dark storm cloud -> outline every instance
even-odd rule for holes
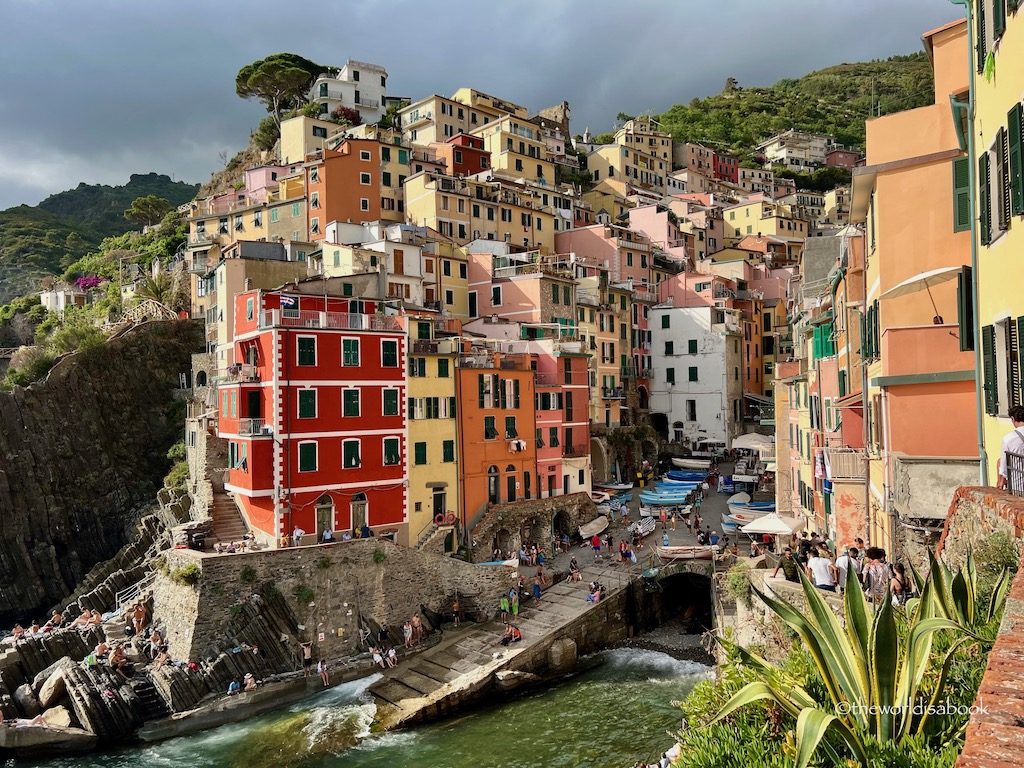
[[[0,207],[30,202],[82,182],[124,183],[130,173],[153,170],[191,181],[205,180],[223,153],[234,154],[263,113],[259,106],[234,96],[234,75],[241,65],[275,51],[292,51],[322,63],[341,64],[348,57],[378,62],[390,70],[389,93],[416,97],[469,85],[537,109],[567,99],[573,108],[573,129],[607,130],[619,111],[639,113],[719,91],[728,76],[748,85],[761,85],[829,65],[919,50],[921,32],[957,17],[958,9],[944,0],[722,0],[714,3],[685,0],[523,0],[476,2],[281,0],[151,2],[0,0],[6,33],[0,63]]]

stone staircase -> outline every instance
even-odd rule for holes
[[[215,491],[210,513],[213,525],[213,539],[222,543],[241,541],[248,529],[233,498],[224,491]],[[209,548],[212,543],[206,544]]]
[[[171,712],[163,698],[156,689],[152,681],[148,675],[142,675],[131,680],[129,684],[138,699],[139,713],[143,721],[158,719],[169,716]]]
[[[444,540],[447,535],[455,531],[455,525],[432,525],[425,530],[416,543],[415,548],[419,550],[428,551],[434,551],[438,553],[444,553]]]

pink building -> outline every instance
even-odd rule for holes
[[[617,283],[632,281],[635,290],[654,290],[649,287],[654,285],[653,268],[653,254],[651,242],[646,236],[629,228],[608,224],[598,224],[555,234],[555,248],[558,253],[572,253],[585,264],[607,268],[610,282]]]
[[[678,217],[674,214],[670,216],[669,209],[659,205],[651,205],[630,209],[628,213],[630,229],[639,232],[650,240],[651,244],[662,249],[670,259],[685,262],[688,258],[683,234],[677,225]]]

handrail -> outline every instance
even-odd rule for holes
[[[122,608],[128,603],[136,599],[141,592],[155,581],[157,573],[155,570],[150,572],[136,583],[116,593],[115,598],[115,611],[120,613]]]

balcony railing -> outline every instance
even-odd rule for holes
[[[552,374],[540,373],[535,373],[535,379],[536,385],[542,387],[549,387],[560,386],[556,376]]]
[[[606,400],[621,400],[625,398],[624,390],[620,387],[602,387],[602,398]]]
[[[360,94],[359,97],[355,99],[355,103],[359,106],[375,109],[380,106],[380,101],[366,97]]]
[[[219,381],[234,382],[256,382],[260,381],[260,375],[256,366],[249,364],[236,364],[218,372],[217,377]]]
[[[589,446],[585,445],[565,445],[562,449],[562,456],[566,458],[582,458],[589,455]]]
[[[863,450],[826,448],[825,453],[829,464],[831,477],[835,479],[864,479],[866,475],[866,454]]]
[[[254,437],[260,436],[267,437],[272,437],[272,429],[263,418],[244,418],[239,420],[238,432],[239,436]]]
[[[1024,496],[1024,455],[1011,452],[1006,452],[1004,457],[1006,476],[1006,488],[1012,495]]]
[[[401,330],[397,318],[393,316],[328,312],[302,311],[287,315],[279,309],[262,311],[260,319],[260,328],[269,328],[277,326],[322,329],[393,331]]]

